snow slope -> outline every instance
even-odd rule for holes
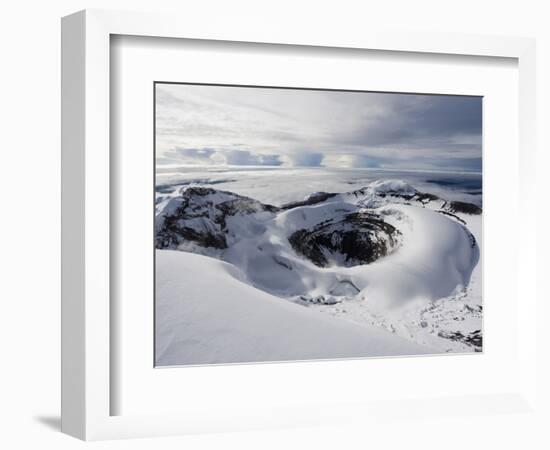
[[[156,365],[173,365],[273,361],[425,354],[437,351],[406,340],[378,327],[354,324],[287,301],[258,290],[241,281],[243,276],[234,266],[205,256],[184,252],[168,250],[157,250],[156,270],[157,280],[156,305]]]

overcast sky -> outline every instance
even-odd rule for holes
[[[324,167],[359,167],[397,169],[418,169],[464,171],[481,171],[482,100],[478,97],[468,97],[254,88],[168,84],[156,84],[156,137],[157,165],[208,165]]]

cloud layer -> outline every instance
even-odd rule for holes
[[[157,165],[234,165],[238,166],[353,167],[481,171],[482,117],[482,99],[478,97],[281,89],[170,84],[156,84],[156,129]]]

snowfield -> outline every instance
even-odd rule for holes
[[[174,365],[297,360],[379,356],[432,353],[436,350],[413,343],[377,326],[363,326],[335,318],[318,311],[285,301],[243,283],[243,275],[231,265],[205,256],[170,250],[157,250],[156,335],[156,365]]]
[[[157,192],[156,219],[156,360],[158,365],[173,365],[386,356],[482,351],[481,253],[481,203],[474,193],[460,196],[441,187],[426,192],[427,182],[419,183],[423,190],[402,179],[378,179],[351,190],[336,192],[310,191],[307,195],[268,204],[253,197],[258,179],[244,192],[225,191],[224,181],[164,185]]]

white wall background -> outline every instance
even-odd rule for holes
[[[238,27],[240,21],[264,17],[283,27],[364,27],[385,25],[389,28],[432,31],[451,31],[538,37],[538,120],[540,203],[543,210],[540,219],[540,245],[548,250],[548,238],[543,236],[549,202],[544,183],[549,160],[550,88],[550,15],[544,1],[461,0],[456,2],[431,0],[355,1],[340,0],[331,2],[287,0],[265,2],[241,0],[222,1],[116,0],[61,0],[53,1],[13,0],[3,4],[0,13],[0,87],[0,139],[2,211],[0,222],[0,343],[2,367],[0,371],[0,447],[9,449],[42,447],[63,449],[82,448],[85,444],[59,433],[59,353],[60,273],[59,269],[60,119],[60,17],[83,8],[178,11],[206,21],[214,14],[224,16]],[[90,444],[97,448],[191,448],[196,449],[241,448],[424,448],[462,449],[467,448],[548,448],[550,440],[546,432],[550,416],[516,415],[422,421],[412,418],[399,426],[334,427],[172,438],[156,440],[105,442]],[[541,345],[541,374],[549,379],[548,346]],[[541,279],[547,278],[548,268],[540,251],[538,268]],[[543,325],[550,309],[543,303],[540,315]],[[548,388],[543,386],[541,394],[549,406]],[[541,330],[541,341],[548,343],[548,333]]]

